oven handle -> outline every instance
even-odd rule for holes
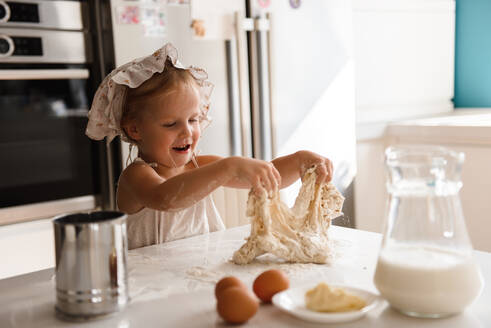
[[[51,80],[70,79],[89,79],[89,69],[34,69],[30,70],[16,69],[2,69],[0,72],[0,80],[46,80],[53,79]]]
[[[6,22],[10,19],[11,13],[9,5],[4,1],[0,1],[0,7],[3,7],[5,13],[3,18],[0,19],[0,23],[2,23]]]

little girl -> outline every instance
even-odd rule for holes
[[[221,186],[240,188],[264,189],[269,192],[288,186],[297,180],[307,168],[317,164],[318,182],[330,181],[332,174],[332,164],[328,159],[311,152],[303,151],[275,159],[271,162],[242,157],[195,156],[195,151],[202,132],[209,122],[208,116],[209,100],[213,85],[207,81],[207,75],[204,70],[193,67],[184,68],[177,60],[177,51],[170,43],[149,56],[135,60],[116,69],[107,76],[98,88],[90,111],[86,134],[93,139],[100,140],[106,137],[108,143],[117,135],[138,148],[138,158],[125,168],[119,179],[117,194],[117,204],[120,210],[128,214],[128,240],[130,249],[164,242],[203,233],[225,229],[224,225],[212,201],[211,192]]]

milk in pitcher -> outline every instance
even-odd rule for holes
[[[374,278],[374,282],[383,297],[397,310],[411,316],[437,318],[461,312],[480,294],[483,285],[480,270],[473,258],[473,250],[467,231],[459,194],[463,184],[461,178],[462,166],[465,158],[465,154],[442,147],[431,145],[397,145],[386,149],[385,164],[388,172],[386,185],[389,198],[384,236]]]
[[[375,284],[381,293],[393,307],[407,314],[412,315],[434,317],[441,317],[460,312],[476,298],[482,289],[482,279],[479,269],[471,256],[452,251],[435,248],[411,246],[398,246],[383,251],[379,257],[374,280]]]

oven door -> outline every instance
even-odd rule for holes
[[[22,70],[13,65],[7,66],[3,65],[0,70],[0,155],[0,207],[10,211],[0,209],[0,224],[50,215],[53,213],[96,208],[98,201],[95,197],[101,193],[104,168],[104,154],[100,143],[93,142],[85,134],[91,92],[89,80],[89,70],[82,65],[72,65],[61,68],[48,68],[37,65],[22,65]],[[26,211],[25,204],[42,203],[46,206],[28,211],[30,217],[25,217],[15,209]],[[59,208],[60,200],[66,200],[62,203],[65,209]],[[57,210],[52,207],[58,205]]]

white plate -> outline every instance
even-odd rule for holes
[[[272,299],[273,304],[280,309],[294,316],[306,321],[321,323],[335,323],[351,321],[361,318],[368,312],[377,306],[382,297],[366,290],[343,285],[331,285],[329,286],[343,288],[346,292],[357,296],[365,300],[367,305],[360,310],[354,311],[330,313],[326,312],[318,312],[307,309],[305,305],[305,293],[316,286],[318,284],[312,284],[289,289],[282,292],[275,294]]]

